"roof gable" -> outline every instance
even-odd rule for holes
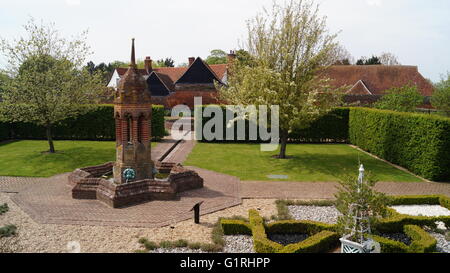
[[[188,68],[185,72],[174,84],[211,84],[215,81],[222,82],[206,63],[205,64],[199,56]]]
[[[170,90],[162,80],[156,72],[152,72],[148,77],[146,81],[147,81],[148,88],[150,91],[152,96],[166,96],[170,94]]]
[[[346,92],[346,94],[357,95],[371,95],[373,94],[367,87],[362,80],[359,80],[351,89]]]

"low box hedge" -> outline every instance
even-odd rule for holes
[[[238,234],[247,235],[251,235],[252,233],[251,227],[249,223],[246,222],[241,220],[223,219],[222,221],[221,219],[221,224],[223,232],[226,235],[240,235]]]
[[[271,233],[285,234],[294,233],[302,233],[306,234],[311,235],[318,233],[324,230],[335,230],[335,225],[312,221],[302,220],[303,221],[293,220],[284,220],[270,223],[266,226],[266,232]]]
[[[445,198],[445,196],[437,195],[403,195],[401,196],[395,196],[391,198],[390,206],[391,205],[420,205],[424,204],[431,205],[436,205],[440,204],[440,200],[441,198]]]
[[[281,253],[317,253],[326,252],[338,245],[339,241],[339,235],[335,232],[334,232],[328,230],[324,230],[308,238],[301,242],[293,244],[289,244],[279,251]]]
[[[252,235],[254,246],[254,250],[258,253],[313,253],[324,252],[330,249],[338,243],[339,235],[333,231],[334,225],[311,221],[298,221],[292,220],[272,222],[266,225],[263,219],[256,210],[249,210],[249,221],[226,219],[221,220],[222,230],[225,235],[234,235],[239,234]],[[269,239],[267,233],[278,233],[282,234],[291,233],[305,233],[309,235],[307,239],[301,242],[284,246]]]
[[[380,243],[382,253],[429,253],[435,251],[437,242],[435,238],[429,234],[420,227],[416,225],[404,225],[401,231],[408,235],[412,240],[409,246],[401,242],[393,240],[383,237],[376,235],[370,235],[374,240]]]

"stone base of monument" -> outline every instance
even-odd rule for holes
[[[164,173],[168,174],[167,179],[147,179],[139,181],[132,181],[128,183],[116,184],[112,178],[107,177],[112,174],[113,163],[111,162],[103,165],[77,169],[69,175],[68,182],[72,187],[72,197],[75,199],[96,199],[114,208],[124,207],[138,204],[154,200],[171,200],[175,199],[178,193],[203,187],[203,180],[195,171],[189,170],[180,165],[173,163],[157,163],[156,167],[159,173]]]

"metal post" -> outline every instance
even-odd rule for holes
[[[201,202],[200,202],[195,205],[194,206],[190,211],[194,211],[194,220],[195,224],[200,224],[200,206],[205,202],[203,201]]]

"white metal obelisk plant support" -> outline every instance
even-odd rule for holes
[[[352,223],[347,223],[346,229],[349,233],[341,238],[341,253],[380,253],[380,245],[371,239],[367,239],[367,235],[371,233],[369,209],[363,197],[361,196],[361,192],[364,181],[364,166],[360,165],[357,183],[357,189],[358,199],[356,203],[350,204],[349,213]],[[356,240],[356,242],[351,240],[351,239]]]

